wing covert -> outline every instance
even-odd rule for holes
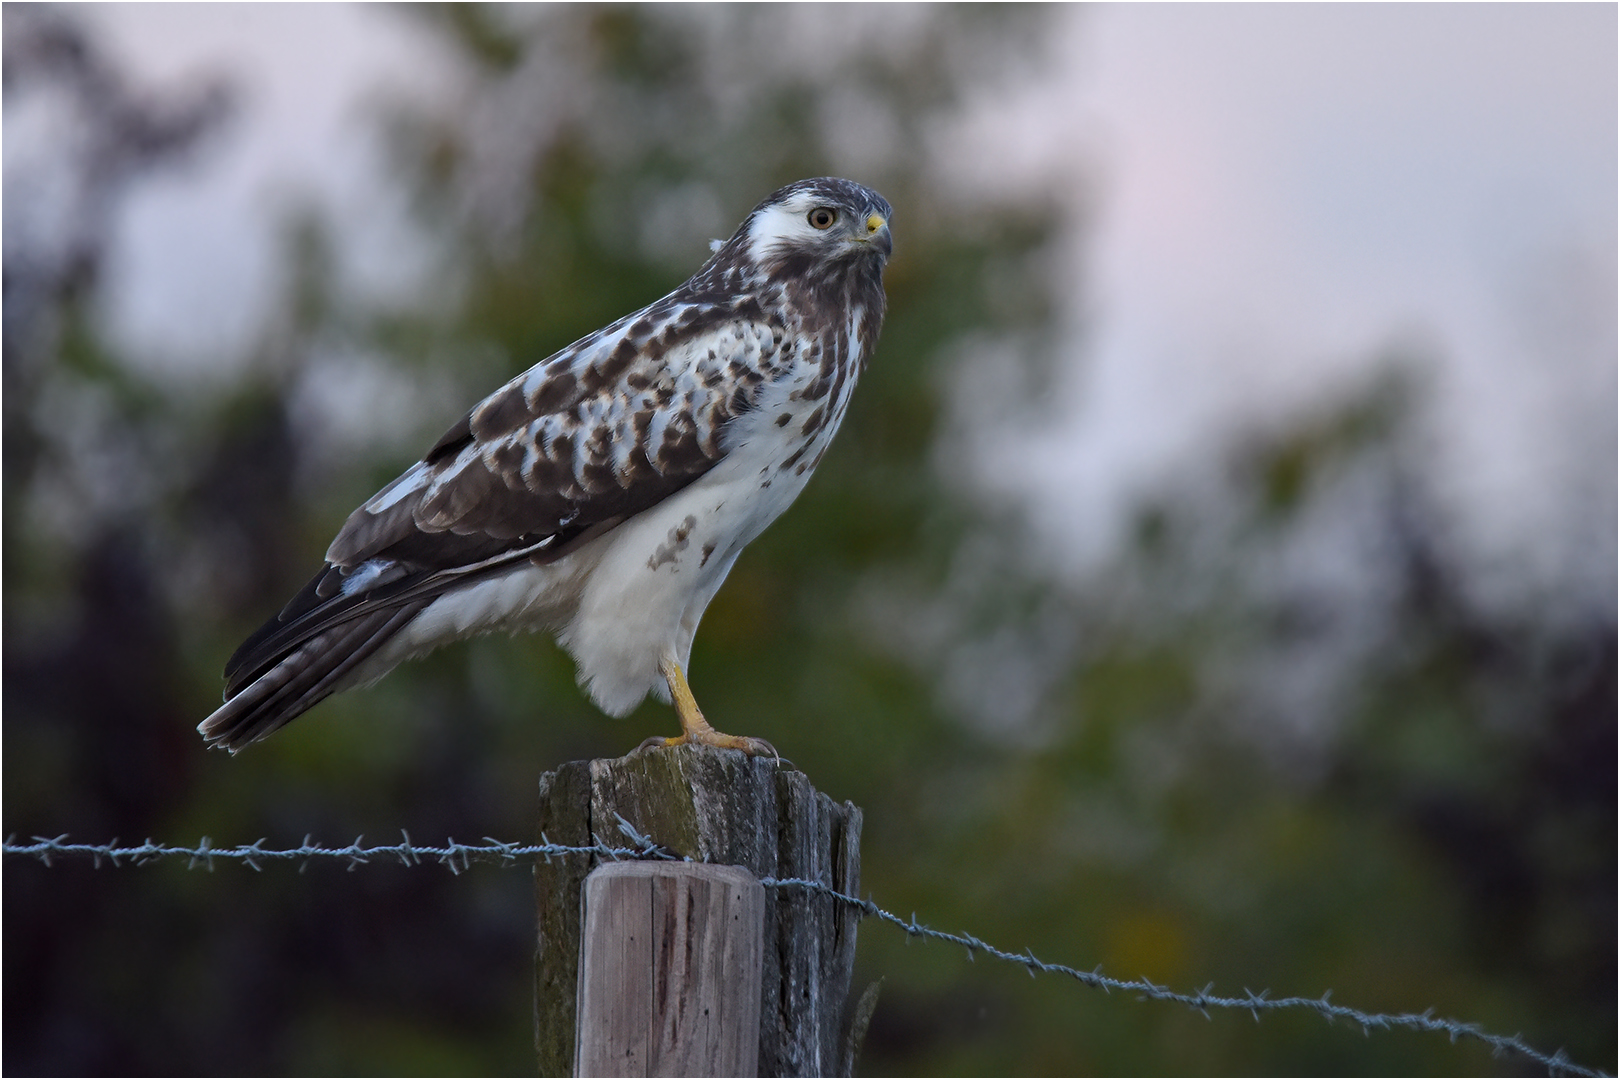
[[[435,444],[424,459],[353,513],[327,552],[328,563],[348,571],[374,558],[399,559],[423,570],[447,570],[533,545],[537,540],[627,518],[657,503],[702,475],[724,456],[723,433],[730,420],[753,407],[758,387],[787,368],[780,329],[757,312],[683,300],[679,292],[557,353],[485,398]]]

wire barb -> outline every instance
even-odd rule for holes
[[[768,888],[802,888],[821,893],[861,909],[866,916],[886,922],[913,937],[922,937],[980,950],[991,957],[1024,967],[1033,977],[1037,968],[1044,973],[1062,975],[1109,993],[1115,990],[1130,991],[1143,998],[1177,1002],[1208,1015],[1211,1008],[1249,1011],[1258,1022],[1261,1013],[1297,1008],[1312,1011],[1328,1020],[1344,1019],[1362,1025],[1363,1030],[1400,1028],[1445,1033],[1453,1038],[1468,1037],[1484,1043],[1496,1053],[1514,1051],[1559,1074],[1596,1077],[1607,1075],[1573,1063],[1562,1050],[1550,1056],[1528,1045],[1517,1035],[1511,1037],[1488,1034],[1477,1025],[1433,1016],[1432,1009],[1423,1014],[1370,1014],[1345,1006],[1332,1004],[1328,998],[1269,998],[1269,989],[1257,993],[1246,990],[1243,997],[1215,996],[1213,982],[1194,994],[1178,993],[1144,980],[1119,980],[1102,974],[1100,966],[1088,972],[1065,965],[1040,961],[1032,952],[1011,953],[972,937],[939,931],[918,923],[915,914],[909,920],[819,883],[807,880],[762,878],[760,882]]]
[[[890,924],[908,935],[950,943],[966,949],[971,960],[978,953],[1023,967],[1033,979],[1039,973],[1064,976],[1103,992],[1130,991],[1140,998],[1176,1002],[1209,1017],[1211,1008],[1247,1011],[1259,1022],[1262,1013],[1296,1008],[1314,1012],[1330,1022],[1343,1020],[1360,1026],[1363,1034],[1397,1028],[1447,1034],[1453,1042],[1465,1038],[1485,1043],[1495,1055],[1516,1052],[1557,1074],[1596,1077],[1607,1075],[1572,1062],[1563,1047],[1549,1055],[1526,1044],[1519,1034],[1504,1036],[1487,1033],[1479,1025],[1436,1016],[1432,1008],[1421,1013],[1377,1014],[1331,1003],[1331,989],[1316,998],[1269,998],[1270,990],[1244,991],[1244,997],[1215,995],[1213,982],[1192,993],[1180,993],[1145,979],[1121,980],[1104,975],[1100,966],[1088,971],[1040,960],[1030,948],[1019,954],[1002,950],[972,935],[946,933],[920,923],[914,911],[909,921],[863,899],[840,892],[827,883],[806,879],[760,878],[766,888],[804,890],[850,906],[865,916]],[[162,845],[148,838],[143,845],[119,846],[117,841],[100,845],[70,843],[67,834],[20,844],[10,835],[3,844],[4,855],[35,858],[49,868],[58,865],[52,860],[88,856],[97,869],[104,859],[117,868],[123,858],[140,867],[164,858],[186,858],[188,869],[202,865],[213,871],[216,860],[237,860],[260,872],[265,861],[297,861],[302,873],[314,858],[345,860],[350,871],[376,857],[393,856],[406,866],[420,865],[424,857],[433,858],[459,876],[476,861],[512,867],[525,857],[544,858],[587,856],[607,860],[679,859],[619,816],[618,830],[633,846],[611,846],[594,835],[592,845],[553,844],[543,835],[539,844],[514,844],[485,837],[481,845],[460,844],[448,838],[444,847],[416,845],[403,829],[400,844],[365,847],[362,836],[343,848],[320,847],[308,834],[298,848],[266,849],[264,837],[252,844],[218,848],[205,836],[196,848]]]
[[[405,866],[417,866],[430,857],[458,874],[480,861],[510,866],[527,857],[552,857],[584,855],[610,859],[671,859],[675,856],[633,829],[627,829],[636,846],[613,846],[600,841],[589,845],[554,844],[543,838],[540,844],[518,844],[485,837],[482,844],[463,844],[448,838],[444,846],[419,845],[402,829],[400,843],[366,846],[363,835],[343,847],[324,847],[307,834],[299,846],[282,849],[266,848],[266,838],[232,847],[216,847],[210,837],[203,836],[197,846],[163,845],[149,839],[137,845],[71,843],[66,833],[53,838],[35,836],[31,843],[18,843],[13,835],[4,842],[4,855],[30,857],[51,868],[67,857],[89,857],[97,870],[106,862],[121,869],[125,860],[141,866],[167,858],[184,858],[188,869],[215,869],[218,860],[236,860],[260,872],[268,862],[296,862],[302,873],[314,859],[341,859],[350,871],[381,857],[392,857]]]

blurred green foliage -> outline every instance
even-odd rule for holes
[[[672,288],[706,256],[701,243],[656,244],[659,207],[713,207],[712,235],[724,235],[762,194],[800,176],[853,172],[896,206],[889,323],[842,432],[800,502],[742,556],[699,632],[690,670],[697,695],[719,727],[769,737],[823,790],[865,809],[864,886],[883,907],[1041,957],[1176,986],[1320,994],[1373,1011],[1436,1010],[1615,1068],[1615,653],[1612,625],[1553,630],[1542,620],[1482,617],[1465,602],[1400,473],[1401,438],[1421,386],[1399,377],[1231,454],[1226,474],[1143,508],[1135,543],[1083,584],[1055,579],[1005,509],[938,461],[938,441],[984,434],[947,429],[955,359],[974,341],[1006,341],[1032,418],[1055,408],[1043,389],[1057,334],[1043,262],[1056,208],[953,198],[928,175],[929,127],[1039,40],[1043,11],[951,8],[893,17],[858,9],[552,8],[535,14],[450,4],[421,13],[474,71],[474,108],[384,118],[422,221],[447,251],[443,292],[412,312],[370,310],[346,301],[330,278],[341,227],[312,217],[288,223],[294,267],[280,323],[243,379],[213,393],[176,393],[131,368],[85,314],[94,278],[52,277],[33,311],[12,303],[26,267],[7,261],[4,809],[7,833],[221,841],[526,835],[539,773],[565,759],[618,755],[674,721],[656,702],[620,722],[600,716],[576,690],[568,657],[540,638],[479,640],[399,670],[374,689],[341,696],[239,758],[205,754],[191,727],[210,710],[229,651],[306,579],[346,512],[409,463],[392,445],[323,456],[293,404],[303,380],[336,343],[385,356],[391,378],[428,387],[412,445],[426,446],[470,401],[546,354]],[[507,1074],[529,1071],[530,882],[523,873],[392,868],[188,872],[176,865],[115,871],[6,866],[5,1070],[15,1073]],[[1288,1073],[1518,1073],[1524,1066],[1431,1036],[1334,1030],[1313,1016],[1199,1016],[1040,979],[868,924],[856,982],[885,979],[860,1068],[878,1074]],[[1377,639],[1301,700],[1291,726],[1249,688],[1328,640],[1332,617],[1256,584],[1349,476],[1387,494],[1369,506],[1400,570]],[[550,137],[491,166],[490,142],[531,113],[554,120]],[[881,117],[877,149],[841,142],[851,101]],[[964,663],[995,641],[1039,670]],[[1033,713],[982,707],[1001,685],[1038,701]],[[968,707],[950,687],[991,687]]]

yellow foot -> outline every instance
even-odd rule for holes
[[[672,737],[650,737],[637,748],[670,747],[691,743],[740,750],[752,756],[770,756],[780,762],[780,756],[771,744],[762,739],[728,735],[715,730],[710,726],[697,706],[689,686],[679,666],[671,658],[660,661],[660,671],[664,676],[683,729],[683,735]]]
[[[780,755],[769,742],[759,738],[734,736],[716,731],[712,727],[703,732],[695,732],[674,737],[653,736],[642,742],[637,749],[671,747],[692,743],[742,751],[752,756],[770,756],[780,762]]]

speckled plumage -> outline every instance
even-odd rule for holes
[[[551,630],[575,658],[581,682],[604,711],[623,716],[651,691],[667,697],[658,664],[669,658],[684,672],[698,621],[741,549],[794,500],[835,434],[878,337],[885,309],[881,273],[890,251],[889,206],[877,193],[846,180],[823,178],[790,184],[767,197],[691,279],[667,296],[552,355],[481,401],[413,466],[351,515],[326,553],[327,565],[286,607],[240,647],[226,666],[226,703],[198,727],[209,743],[234,751],[269,734],[333,692],[378,679],[400,662],[461,638],[498,630]],[[830,207],[836,223],[820,229],[809,218]]]

